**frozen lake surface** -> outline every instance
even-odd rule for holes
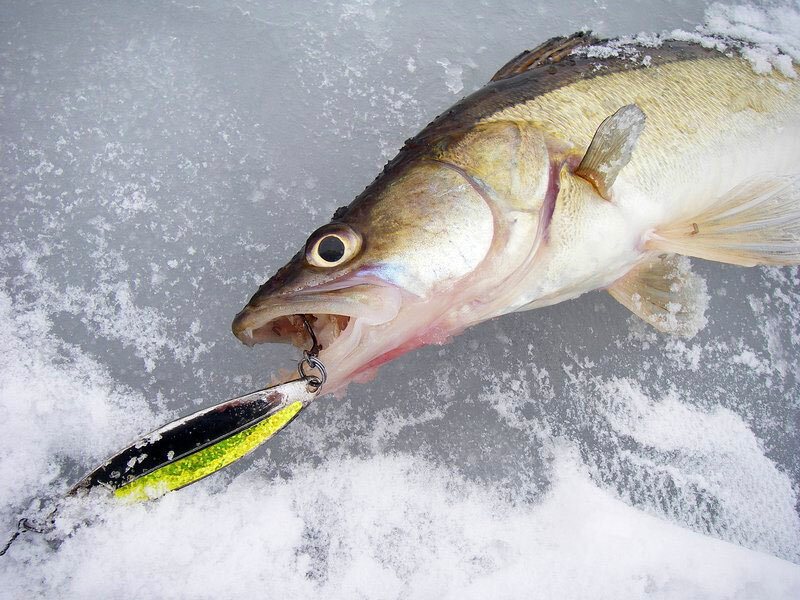
[[[343,398],[320,399],[282,434],[233,468],[147,506],[74,506],[49,537],[27,535],[0,562],[0,597],[327,598],[799,598],[800,593],[800,269],[744,268],[694,261],[711,294],[707,327],[689,341],[657,334],[602,291],[573,301],[484,323],[441,347],[425,347],[384,366],[373,382],[350,386]],[[260,2],[256,1],[129,2],[77,1],[9,3],[0,14],[0,194],[3,215],[0,230],[0,519],[3,535],[41,499],[57,497],[89,469],[133,439],[179,415],[263,385],[277,370],[293,368],[297,353],[285,346],[246,348],[230,334],[230,321],[256,288],[303,244],[307,235],[360,192],[408,138],[456,100],[482,86],[506,60],[550,37],[589,27],[601,36],[695,29],[711,4],[697,1],[509,2],[447,1]],[[800,35],[800,4],[768,9],[711,7],[709,22],[746,21],[750,30]]]

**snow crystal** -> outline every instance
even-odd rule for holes
[[[794,78],[798,75],[791,61],[800,61],[800,13],[790,5],[758,7],[749,4],[727,5],[715,3],[708,10],[705,23],[697,27],[695,34],[677,30],[672,32],[671,38],[699,42],[706,46],[724,50],[731,48],[738,49],[751,64],[757,73],[768,73],[774,68],[787,77]]]
[[[452,94],[457,94],[462,91],[464,87],[462,77],[463,73],[463,69],[461,66],[452,64],[447,58],[443,59],[437,60],[437,64],[441,65],[444,69],[445,73],[445,82],[448,89]]]

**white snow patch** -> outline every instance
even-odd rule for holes
[[[251,471],[217,494],[202,484],[148,506],[109,506],[101,504],[73,508],[58,522],[59,532],[72,534],[57,550],[50,550],[39,540],[22,540],[1,565],[5,589],[18,597],[162,597],[180,575],[180,598],[251,598],[255,590],[280,598],[496,598],[642,598],[734,597],[787,598],[800,592],[800,566],[685,530],[631,508],[593,485],[567,452],[558,452],[559,476],[539,506],[514,505],[499,500],[492,492],[418,459],[401,456],[326,461],[318,468],[302,468],[288,481],[267,482]],[[94,516],[93,526],[79,526],[74,518]]]
[[[641,53],[636,47],[657,47],[667,40],[689,41],[724,52],[737,51],[750,62],[755,72],[762,74],[768,73],[775,69],[787,77],[796,78],[798,73],[796,65],[800,60],[800,3],[787,2],[782,4],[758,6],[749,3],[733,4],[714,3],[706,11],[705,22],[693,31],[678,29],[659,35],[642,33],[636,36],[622,36],[605,44],[580,48],[574,52],[601,59],[616,57],[639,61],[647,67],[650,63],[650,57]]]
[[[738,49],[751,64],[757,73],[768,73],[774,68],[787,77],[795,78],[798,74],[791,61],[800,61],[800,6],[790,4],[767,6],[755,6],[749,3],[729,5],[715,3],[706,11],[706,22],[696,28],[696,33],[689,33],[676,30],[669,36],[675,39],[685,39],[691,41],[697,41],[707,46],[725,50],[729,48]]]
[[[445,82],[448,89],[452,94],[457,94],[463,90],[463,83],[462,79],[463,71],[463,67],[453,64],[446,58],[437,60],[437,64],[441,65],[444,69],[445,73]]]
[[[657,487],[654,483],[664,475],[680,490],[695,490],[698,503],[714,499],[704,510],[713,511],[716,524],[710,529],[714,534],[763,551],[791,556],[795,560],[800,559],[800,518],[794,507],[798,499],[791,480],[765,455],[758,440],[743,420],[730,410],[720,407],[705,411],[685,403],[677,392],[673,391],[656,400],[649,398],[636,383],[628,379],[614,379],[602,384],[600,391],[606,416],[617,434],[635,440],[650,451],[642,454],[624,453],[626,460],[637,464],[649,474],[642,484]]]
[[[156,425],[154,412],[143,397],[114,383],[101,365],[50,334],[50,320],[43,311],[17,312],[5,292],[0,292],[0,329],[4,332],[0,339],[0,408],[4,417],[0,421],[0,513],[6,522],[32,497],[63,492],[69,483],[68,476],[78,479],[65,465],[66,459],[87,465],[98,463],[136,436]]]

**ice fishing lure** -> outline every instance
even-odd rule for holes
[[[172,422],[148,434],[114,455],[79,481],[69,492],[68,496],[84,493],[96,488],[105,488],[121,499],[134,502],[151,500],[195,482],[225,467],[254,450],[286,426],[315,399],[325,378],[324,368],[315,357],[305,356],[299,367],[300,378],[262,389],[223,402]],[[45,533],[51,530],[61,502],[56,502],[46,519],[39,520],[25,516],[20,519],[16,530],[0,552],[0,556],[5,554],[18,536],[26,532]],[[306,374],[306,369],[319,371],[320,377]]]
[[[116,497],[140,501],[156,498],[166,493],[189,485],[223,468],[254,450],[291,422],[317,395],[317,378],[302,376],[295,380],[262,389],[207,408],[168,424],[150,433],[116,454],[86,476],[72,489],[71,494],[99,486],[110,488]]]
[[[298,364],[298,379],[264,388],[223,402],[172,422],[146,435],[118,453],[87,475],[72,488],[70,495],[99,486],[112,489],[115,496],[131,500],[142,501],[156,498],[167,492],[179,489],[197,481],[225,467],[254,450],[286,426],[317,397],[320,389],[327,379],[327,370],[318,358],[320,347],[311,324],[305,315],[299,315],[312,341],[312,348],[304,352],[302,360]],[[319,375],[310,374],[306,371],[316,371]]]

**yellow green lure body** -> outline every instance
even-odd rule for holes
[[[71,493],[100,486],[111,489],[117,497],[135,501],[149,500],[190,484],[219,470],[244,456],[265,442],[289,423],[317,396],[318,386],[309,383],[309,377],[299,379],[253,392],[202,410],[164,426],[140,439],[112,457],[81,480],[73,489]]]

